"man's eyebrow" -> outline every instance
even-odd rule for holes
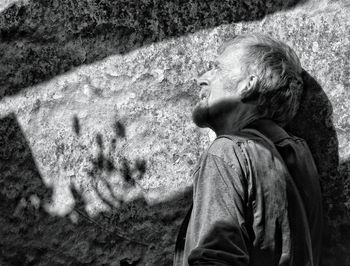
[[[208,61],[207,65],[209,69],[212,69],[221,68],[221,64],[220,61],[216,60],[210,60],[212,61]]]
[[[214,60],[214,62],[213,62],[215,67],[220,67],[222,64],[223,63],[218,60]]]
[[[217,66],[221,63],[217,60],[213,60],[209,62],[211,63],[210,64],[214,66]]]

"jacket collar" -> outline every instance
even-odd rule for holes
[[[245,127],[248,128],[252,128],[257,130],[267,137],[268,138],[274,143],[276,143],[291,137],[283,128],[278,125],[273,121],[268,119],[257,119]]]

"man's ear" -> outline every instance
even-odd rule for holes
[[[246,83],[243,90],[242,89],[241,97],[243,102],[253,101],[257,99],[258,97],[258,89],[257,91],[258,81],[257,76],[253,75],[249,75],[247,78]]]
[[[257,84],[257,80],[258,81],[256,76],[254,75],[249,75],[246,86],[246,90],[250,91],[251,90],[253,89],[254,90]]]

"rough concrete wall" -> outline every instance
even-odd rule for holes
[[[5,5],[0,16],[0,209],[0,265],[171,265],[175,236],[191,199],[191,172],[200,154],[213,136],[209,131],[197,129],[190,120],[191,109],[197,98],[198,90],[192,78],[207,68],[210,61],[214,59],[219,45],[239,33],[258,31],[267,33],[290,44],[297,52],[306,71],[305,81],[308,85],[304,96],[305,102],[289,129],[308,140],[321,176],[324,196],[325,222],[323,265],[350,265],[350,148],[349,94],[350,22],[348,15],[350,8],[345,1],[322,2],[272,1],[226,1],[220,4],[213,1],[117,1],[51,1],[27,0]]]

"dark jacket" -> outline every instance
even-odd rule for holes
[[[321,196],[317,172],[310,152],[306,144],[302,139],[289,135],[281,128],[269,120],[259,120],[235,136],[219,136],[202,156],[194,174],[194,187],[193,206],[184,221],[177,239],[174,265],[317,265],[320,251],[322,219]]]

